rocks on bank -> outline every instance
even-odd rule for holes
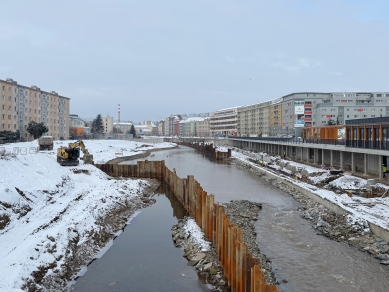
[[[188,225],[193,225],[194,220],[189,217],[185,217],[172,227],[172,236],[175,246],[183,249],[184,255],[188,260],[188,265],[194,266],[197,272],[205,277],[207,283],[213,291],[229,291],[226,279],[217,254],[211,243],[204,244],[204,235],[199,228],[188,228]],[[240,201],[235,201],[225,204],[225,211],[231,223],[242,228],[245,243],[247,244],[249,253],[255,258],[259,259],[261,265],[261,269],[265,276],[267,284],[275,285],[278,284],[273,273],[270,260],[261,252],[256,241],[256,234],[253,222],[258,220],[258,211],[262,208],[261,204],[251,202],[244,200]]]
[[[294,199],[303,205],[297,209],[301,212],[301,217],[311,222],[312,227],[316,230],[318,235],[322,235],[339,242],[345,242],[363,252],[367,252],[376,258],[382,265],[389,265],[389,244],[385,241],[373,234],[370,229],[367,221],[357,216],[351,215],[339,215],[331,211],[321,204],[314,201],[295,189],[282,182],[282,180],[277,180],[269,176],[265,175],[258,168],[237,159],[233,161],[251,172],[259,176],[264,180],[285,192],[291,195]]]

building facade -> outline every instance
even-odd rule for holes
[[[0,104],[1,114],[0,131],[6,130],[14,132],[19,129],[21,139],[28,140],[34,139],[27,131],[28,122],[34,121],[38,123],[42,123],[50,130],[44,134],[52,136],[55,139],[69,139],[70,118],[69,120],[70,98],[58,95],[55,91],[47,92],[34,85],[30,87],[20,85],[10,77],[5,80],[0,80]]]
[[[104,134],[106,138],[113,135],[113,117],[110,117],[108,114],[107,117],[102,117],[104,129]]]
[[[198,136],[197,129],[197,124],[204,121],[204,118],[200,117],[192,117],[185,120],[180,121],[179,124],[179,136],[184,137],[193,137]]]
[[[269,134],[269,116],[271,101],[266,101],[268,102],[264,102],[248,106],[242,106],[237,109],[237,135],[241,136],[256,137],[262,136],[266,138]]]
[[[196,130],[197,136],[202,137],[209,137],[211,136],[210,129],[210,119],[209,117],[205,117],[202,121],[198,121],[196,124]]]
[[[212,136],[217,135],[228,136],[232,135],[236,135],[237,131],[237,123],[238,107],[232,107],[234,108],[230,108],[221,110],[214,112],[211,113],[210,118],[210,131]]]

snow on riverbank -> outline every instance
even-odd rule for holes
[[[129,207],[141,196],[149,184],[146,180],[112,180],[105,174],[91,165],[83,165],[81,161],[79,167],[62,167],[56,161],[56,149],[61,145],[66,146],[70,141],[57,141],[54,146],[54,150],[35,153],[34,149],[38,146],[36,141],[30,142],[0,145],[0,153],[5,152],[0,158],[0,291],[13,291],[21,288],[26,281],[36,282],[37,278],[55,276],[63,273],[70,258],[78,247],[82,246],[86,242],[96,242],[95,246],[84,252],[93,256],[100,248],[97,244],[102,243],[97,238],[97,234],[103,228],[99,221],[119,206]],[[117,157],[117,152],[122,156],[129,156],[137,154],[145,150],[174,147],[174,143],[149,144],[138,142],[111,140],[85,140],[85,146],[94,157],[96,163],[102,163]],[[73,249],[69,249],[69,243],[74,245]]]
[[[232,151],[232,157],[240,160],[254,167],[259,168],[264,171],[268,172],[303,188],[329,201],[338,205],[342,208],[350,212],[354,220],[365,220],[375,224],[389,231],[389,197],[383,198],[379,197],[375,198],[366,198],[358,196],[349,197],[345,192],[342,194],[337,194],[333,191],[320,188],[313,185],[324,181],[330,177],[329,171],[295,162],[284,160],[278,157],[281,161],[297,168],[298,172],[305,171],[313,176],[308,177],[312,184],[306,183],[283,175],[275,170],[282,170],[283,168],[276,164],[271,165],[273,171],[262,167],[252,161],[254,154],[261,158],[264,153],[255,154],[247,152],[237,151]],[[341,190],[360,189],[366,187],[366,180],[350,175],[344,175],[335,180],[331,181],[329,185]],[[377,184],[384,189],[388,189],[389,187],[382,184]],[[268,160],[275,161],[275,157],[268,157]]]

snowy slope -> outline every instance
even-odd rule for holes
[[[46,273],[50,274],[64,263],[64,254],[69,242],[76,237],[79,244],[88,239],[89,234],[97,227],[96,221],[119,204],[123,204],[138,196],[142,195],[142,191],[147,184],[145,180],[110,180],[107,175],[93,166],[81,164],[77,167],[62,167],[56,161],[56,148],[62,145],[67,145],[68,141],[56,142],[54,151],[34,152],[37,141],[22,143],[18,143],[1,146],[0,151],[5,149],[6,155],[0,157],[0,226],[2,220],[10,220],[6,226],[0,230],[0,290],[9,291],[22,287],[23,279],[29,278],[32,271],[38,270],[38,266],[46,266],[50,263],[55,263],[55,267]],[[175,147],[173,143],[149,144],[134,142],[110,140],[92,141],[87,140],[85,144],[90,153],[101,163],[116,157],[115,153],[121,152],[124,156],[134,155],[146,149]],[[16,155],[9,154],[14,151],[20,153]],[[84,172],[73,172],[74,168]],[[19,147],[18,151],[13,149]]]

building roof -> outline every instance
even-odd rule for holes
[[[186,123],[199,121],[203,121],[206,119],[202,117],[191,117],[193,118],[189,118],[185,120],[180,121],[179,123]]]

